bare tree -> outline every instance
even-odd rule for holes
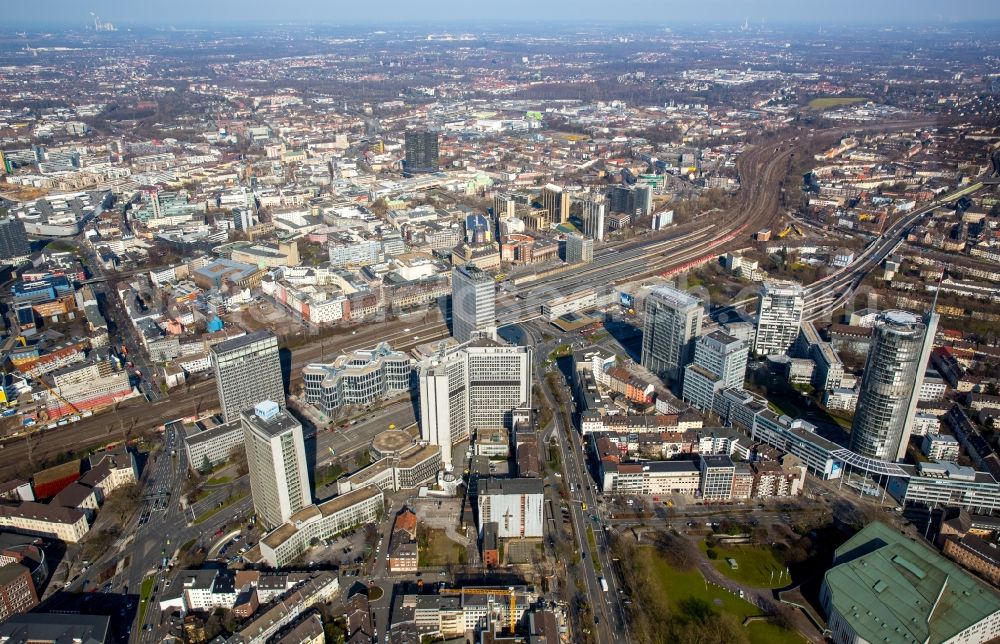
[[[246,475],[249,471],[248,459],[245,448],[242,446],[237,445],[232,448],[229,455],[229,459],[236,467],[237,476],[241,476]]]

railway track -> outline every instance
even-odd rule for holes
[[[679,244],[676,239],[664,240],[648,245],[647,267],[628,278],[634,279],[667,273],[744,245],[744,236],[771,225],[780,207],[781,183],[787,175],[793,155],[804,147],[793,140],[804,133],[799,130],[787,130],[780,135],[766,138],[738,158],[736,165],[742,186],[734,202],[720,220],[692,233]],[[68,451],[90,449],[149,433],[171,420],[199,414],[218,406],[214,380],[200,380],[153,404],[141,399],[126,401],[113,411],[105,412],[66,426],[3,440],[0,444],[0,477],[25,477],[58,454]],[[293,349],[288,376],[291,388],[299,384],[302,366],[339,353],[372,346],[380,341],[389,341],[396,348],[406,350],[418,344],[447,336],[449,331],[440,317],[417,325],[403,321],[379,323],[360,327],[352,334],[343,334]],[[872,126],[866,129],[898,129],[936,123],[932,118],[896,124],[887,128]],[[825,136],[838,136],[864,128],[846,128],[820,133]],[[634,248],[630,243],[615,247],[625,251]]]

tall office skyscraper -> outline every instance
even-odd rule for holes
[[[892,310],[881,313],[876,319],[871,344],[861,382],[851,438],[851,449],[867,457],[889,461],[903,459],[907,447],[925,372],[932,348],[938,320],[937,314],[928,314],[922,318],[906,311]]]
[[[494,196],[493,207],[493,214],[496,221],[512,218],[516,216],[516,210],[517,202],[511,195],[504,193],[498,193]]]
[[[804,307],[804,291],[800,284],[790,281],[770,281],[763,284],[758,301],[758,319],[753,351],[760,356],[786,354],[798,338]]]
[[[244,207],[245,208],[234,208],[232,211],[234,228],[239,231],[245,232],[255,225],[255,218],[252,211],[248,208]]]
[[[632,191],[632,211],[639,216],[645,216],[652,212],[652,196],[653,192],[652,187],[645,185],[636,185]]]
[[[496,329],[496,315],[495,311],[496,289],[494,278],[474,265],[468,264],[452,269],[452,336],[461,343],[481,336],[494,337]]]
[[[311,503],[311,497],[302,428],[301,424],[279,406],[276,401],[266,400],[257,404],[254,409],[243,411],[240,416],[243,429],[254,509],[260,519],[269,527],[276,527],[288,521],[291,516]]]
[[[213,346],[209,352],[216,379],[219,400],[224,419],[227,423],[236,421],[244,410],[253,409],[256,404],[265,400],[276,401],[283,405],[285,397],[277,338],[270,331],[262,330],[223,342]]]
[[[598,241],[603,241],[605,224],[605,203],[588,199],[583,202],[581,220],[583,233]]]
[[[641,364],[661,378],[669,385],[674,385],[679,389],[683,368],[692,361],[695,338],[701,334],[703,311],[703,302],[698,298],[670,286],[661,286],[652,290],[645,300],[645,316],[642,341]]]
[[[10,263],[10,261],[28,257],[30,253],[30,244],[27,238],[23,222],[11,215],[6,217],[0,217],[0,264]]]
[[[720,331],[714,331],[699,338],[695,345],[694,362],[685,367],[683,382],[683,398],[702,411],[712,409],[716,395],[726,388],[743,386],[750,346],[746,342]]]
[[[405,155],[404,162],[404,171],[408,174],[417,173],[438,172],[439,165],[438,132],[422,129],[414,129],[405,131],[404,140]]]
[[[609,204],[611,211],[617,213],[626,212],[631,213],[633,209],[632,206],[632,198],[630,186],[621,185],[612,187],[609,194]]]
[[[442,460],[447,470],[451,468],[453,444],[468,438],[474,430],[511,426],[512,410],[531,406],[531,386],[532,352],[530,347],[508,346],[489,340],[478,340],[426,358],[418,365],[419,381],[421,437],[425,440],[441,447]]]
[[[576,233],[571,233],[566,235],[566,243],[565,261],[570,264],[579,263],[587,263],[593,261],[593,239],[589,237]]]
[[[567,221],[569,217],[570,205],[569,193],[559,186],[552,184],[546,184],[541,191],[541,201],[543,208],[547,211],[549,223],[562,223]]]
[[[638,216],[644,216],[652,212],[652,187],[644,185],[632,186],[621,185],[612,187],[610,194],[610,206],[612,212],[627,213]]]

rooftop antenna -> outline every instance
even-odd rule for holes
[[[937,286],[935,290],[934,295],[928,316],[933,316],[936,312],[936,306],[941,287],[943,281],[944,273],[943,267],[942,269],[937,282]]]

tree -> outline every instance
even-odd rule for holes
[[[247,474],[249,470],[248,460],[245,447],[237,445],[233,447],[229,455],[229,459],[236,467],[237,476],[242,476]]]
[[[657,549],[669,564],[679,570],[689,570],[693,569],[699,558],[696,547],[690,540],[683,536],[670,532],[656,534],[654,541]]]
[[[204,475],[211,473],[212,469],[212,465],[207,455],[204,455],[199,468],[199,472]]]
[[[119,521],[123,521],[135,508],[141,493],[140,487],[135,483],[129,483],[118,488],[107,497],[101,512],[114,517]]]
[[[768,602],[763,607],[765,613],[768,617],[768,621],[778,627],[787,630],[792,631],[796,630],[795,620],[793,611],[788,605]]]

